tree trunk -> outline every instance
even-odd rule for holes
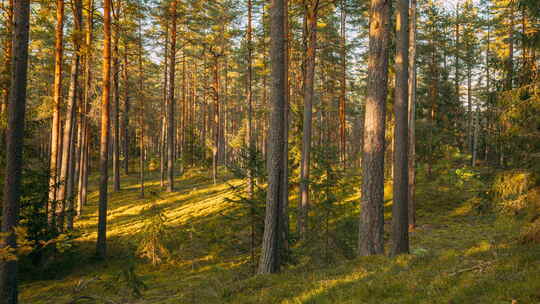
[[[396,12],[396,52],[395,63],[396,79],[394,108],[395,118],[394,141],[395,145],[394,156],[393,193],[392,220],[392,255],[405,254],[409,252],[408,217],[408,143],[408,82],[409,74],[408,70],[409,60],[409,0],[398,0]]]
[[[74,2],[72,9],[74,17],[74,26],[73,35],[74,53],[72,59],[70,78],[70,84],[67,103],[66,116],[63,132],[63,136],[61,164],[57,200],[60,205],[57,213],[58,219],[58,227],[61,232],[64,228],[64,224],[66,205],[72,206],[73,198],[66,196],[67,190],[69,183],[68,179],[74,179],[69,175],[71,166],[74,159],[71,157],[74,144],[74,128],[76,121],[77,115],[76,111],[77,107],[78,80],[80,60],[80,40],[77,36],[81,29],[82,17],[82,5],[81,0]]]
[[[369,46],[367,96],[365,109],[364,138],[362,165],[362,184],[361,211],[359,227],[359,245],[358,252],[362,256],[384,253],[383,241],[384,227],[383,205],[384,193],[384,160],[386,105],[388,72],[388,46],[389,32],[388,28],[389,18],[389,1],[383,0],[371,0],[370,15]]]
[[[144,114],[145,110],[144,101],[143,78],[143,69],[142,54],[143,50],[142,41],[142,28],[141,21],[139,18],[138,35],[139,37],[138,46],[139,84],[138,90],[139,104],[139,116],[140,138],[140,144],[139,167],[140,197],[144,199],[145,191],[145,127]]]
[[[307,6],[305,10],[307,22],[307,47],[305,56],[306,66],[303,95],[304,107],[302,146],[301,157],[300,196],[299,232],[302,238],[306,237],[308,209],[310,202],[309,194],[310,162],[310,158],[312,138],[312,107],[314,91],[315,62],[317,37],[316,33],[318,8],[319,0],[314,0]]]
[[[112,69],[113,77],[113,92],[114,100],[113,98],[112,118],[113,122],[112,133],[112,155],[113,177],[113,191],[120,191],[121,186],[120,181],[120,126],[119,128],[120,121],[120,104],[119,77],[120,62],[119,53],[120,20],[121,2],[118,0],[115,14],[114,15],[115,18],[113,36],[113,65]]]
[[[16,237],[13,230],[18,224],[21,182],[24,131],[25,119],[28,55],[29,17],[30,2],[26,0],[19,0],[14,2],[13,11],[13,19],[14,23],[12,39],[11,78],[10,96],[8,102],[8,124],[6,132],[6,163],[3,187],[2,222],[1,228],[2,236],[0,240],[0,248],[17,248]],[[0,304],[18,304],[17,273],[17,259],[11,260],[0,260]]]
[[[346,53],[347,55],[346,46],[346,7],[345,0],[341,0],[341,13],[340,20],[341,24],[340,28],[341,32],[340,42],[341,54],[341,73],[339,105],[340,136],[340,160],[344,169],[346,166],[346,100]]]
[[[92,62],[93,25],[93,15],[94,11],[93,0],[87,0],[86,17],[87,17],[85,39],[85,48],[84,93],[83,108],[81,116],[81,121],[83,141],[80,150],[81,168],[79,171],[79,178],[77,215],[81,216],[82,208],[86,203],[87,185],[89,170],[88,154],[89,148],[88,141],[89,143],[88,110],[90,105],[92,84],[92,70],[91,66]]]
[[[129,114],[130,108],[129,91],[130,87],[129,86],[128,69],[129,65],[128,60],[128,43],[127,38],[124,43],[124,63],[123,72],[124,94],[124,107],[122,115],[123,115],[123,133],[122,131],[123,143],[124,169],[125,175],[129,175],[129,156],[130,152],[129,147],[129,134],[130,130],[129,125]]]
[[[409,17],[410,21],[409,25],[410,29],[409,34],[409,75],[408,84],[409,88],[408,105],[409,152],[408,159],[408,205],[409,209],[408,216],[409,231],[414,230],[416,225],[416,215],[415,192],[416,180],[415,163],[416,151],[415,147],[416,141],[415,123],[416,119],[416,100],[417,78],[416,51],[416,44],[417,0],[411,0],[410,15]]]
[[[111,0],[104,0],[103,14],[104,22],[103,26],[104,30],[103,55],[103,87],[101,111],[101,127],[100,150],[100,171],[99,194],[98,232],[96,251],[96,255],[100,258],[106,258],[106,252],[107,210],[108,160],[110,113],[110,93],[111,85],[110,81],[111,75]]]
[[[288,0],[284,0],[284,47],[285,51],[284,58],[284,82],[285,90],[284,95],[285,99],[284,104],[284,127],[283,150],[283,164],[281,192],[282,213],[281,217],[283,221],[281,241],[283,242],[283,247],[281,259],[285,259],[288,253],[289,248],[288,244],[289,236],[289,192],[288,149],[289,127],[289,111],[290,95],[289,72],[289,40],[290,36],[289,29],[289,18],[288,9],[289,5]],[[263,145],[266,145],[266,140],[264,140]]]
[[[167,180],[167,191],[170,192],[174,191],[174,122],[175,86],[176,55],[176,38],[177,30],[176,26],[177,22],[177,0],[172,0],[170,6],[170,11],[172,24],[171,25],[171,33],[170,58],[169,81],[169,91],[167,107]]]
[[[64,0],[57,0],[56,4],[57,10],[57,21],[55,29],[55,65],[54,72],[53,95],[53,114],[51,128],[51,143],[50,164],[49,193],[49,199],[48,222],[50,226],[54,226],[56,221],[57,191],[59,179],[58,178],[58,164],[60,140],[60,107],[62,96],[62,72],[63,50],[63,36],[64,14]]]
[[[279,272],[280,266],[280,231],[282,224],[281,212],[282,204],[282,193],[281,188],[283,184],[282,180],[284,141],[284,130],[285,118],[284,114],[285,100],[283,92],[285,88],[284,69],[285,64],[284,17],[284,0],[272,0],[270,10],[270,26],[271,38],[270,51],[272,88],[271,93],[271,107],[269,129],[269,147],[267,163],[268,173],[268,185],[266,206],[265,223],[258,273],[263,274]]]
[[[0,101],[0,121],[2,121],[7,113],[7,108],[9,101],[11,74],[12,47],[13,25],[13,0],[8,0],[8,6],[6,10],[6,15],[7,19],[5,23],[7,30],[7,36],[5,45],[4,62],[4,71],[0,79],[0,84],[2,85],[3,89],[2,95]],[[6,125],[1,124],[0,127],[0,143],[4,144],[4,135]]]

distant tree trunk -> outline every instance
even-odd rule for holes
[[[212,153],[212,164],[213,180],[214,186],[217,182],[218,168],[217,169],[218,163],[219,137],[219,130],[220,96],[220,92],[219,69],[219,56],[214,56],[214,110],[213,114],[214,126],[214,145]]]
[[[101,111],[101,128],[100,151],[100,172],[99,195],[98,230],[98,235],[96,249],[96,255],[101,258],[106,258],[107,209],[108,161],[109,137],[110,113],[110,93],[111,85],[110,81],[111,75],[111,0],[104,0],[103,11],[103,16],[104,22],[103,26],[104,30],[103,55],[103,87]]]
[[[113,191],[120,191],[121,186],[120,181],[120,112],[120,101],[119,78],[120,68],[119,47],[120,25],[120,11],[122,2],[118,0],[115,10],[114,16],[115,18],[113,36],[112,56],[113,58],[112,72],[113,80],[113,97],[112,118],[113,122],[112,133],[112,155],[113,177]]]
[[[317,36],[317,18],[319,1],[315,0],[305,7],[305,11],[307,22],[307,47],[305,55],[306,65],[304,87],[303,93],[304,109],[303,125],[302,146],[301,157],[300,196],[300,200],[299,231],[302,238],[306,237],[308,211],[310,202],[309,194],[310,172],[310,160],[312,137],[312,107],[314,90],[315,63]]]
[[[140,190],[140,194],[141,198],[144,198],[145,192],[145,125],[144,116],[145,110],[144,101],[143,78],[143,69],[142,54],[143,50],[142,41],[142,28],[141,21],[139,18],[138,33],[138,49],[139,81],[138,94],[140,107],[139,110],[140,144],[139,166],[140,168],[139,174]]]
[[[50,164],[49,193],[49,199],[48,222],[50,226],[55,225],[56,217],[57,199],[58,169],[58,164],[60,140],[60,106],[62,99],[62,72],[63,50],[63,36],[64,14],[64,0],[57,0],[56,4],[57,10],[57,21],[55,29],[55,61],[53,91],[53,114],[51,128],[51,143]]]
[[[248,106],[247,132],[248,158],[247,168],[248,182],[248,193],[250,200],[253,200],[255,182],[254,177],[254,165],[253,161],[255,156],[254,152],[256,148],[253,133],[253,115],[252,92],[252,0],[248,0],[248,13],[247,36],[247,47],[248,51],[247,56],[247,100]],[[255,253],[255,237],[256,231],[255,206],[250,204],[250,227],[251,231],[250,244],[250,249],[252,266],[254,273],[256,268]]]
[[[270,10],[270,28],[271,38],[270,51],[272,88],[271,93],[271,107],[269,128],[268,159],[268,184],[266,208],[265,223],[260,261],[258,271],[259,274],[274,273],[280,271],[280,229],[283,224],[281,216],[282,202],[282,193],[281,188],[283,184],[282,179],[284,166],[283,156],[285,113],[285,97],[283,93],[285,88],[284,69],[285,64],[284,17],[284,0],[272,0]]]
[[[408,217],[408,143],[408,86],[409,74],[408,70],[409,60],[409,0],[398,0],[396,12],[396,51],[395,64],[396,78],[394,107],[395,115],[395,123],[394,140],[395,144],[393,186],[392,225],[393,238],[392,249],[392,255],[404,254],[409,252]]]
[[[342,163],[343,168],[347,167],[346,166],[346,100],[346,53],[347,55],[346,46],[346,4],[345,0],[341,0],[341,13],[340,20],[341,24],[340,28],[341,32],[340,42],[341,56],[341,71],[340,90],[339,109],[340,131],[340,159]]]
[[[415,196],[416,180],[415,163],[416,151],[415,147],[416,141],[415,123],[416,119],[416,100],[417,78],[416,51],[416,44],[417,0],[411,0],[409,30],[409,74],[408,87],[409,85],[408,108],[409,149],[408,162],[408,184],[409,182],[408,197],[409,211],[408,222],[410,231],[414,230],[416,226],[416,211]]]
[[[72,8],[74,16],[74,28],[73,43],[75,47],[71,65],[70,80],[70,84],[67,103],[65,124],[63,129],[61,165],[60,174],[58,181],[60,182],[57,193],[57,200],[60,205],[57,210],[57,226],[60,231],[64,230],[64,225],[66,206],[68,200],[72,200],[72,198],[66,196],[68,185],[69,173],[70,163],[74,161],[71,157],[72,146],[74,145],[74,128],[76,117],[79,66],[80,52],[80,41],[77,36],[81,26],[82,18],[81,13],[82,9],[80,1],[76,1]]]
[[[467,80],[467,148],[468,152],[472,157],[473,143],[473,116],[472,93],[472,64],[469,62],[467,62],[467,76],[466,74]],[[472,59],[467,59],[470,60]]]
[[[384,253],[383,239],[384,229],[383,203],[384,195],[384,160],[386,107],[388,70],[389,8],[389,1],[383,0],[371,0],[370,15],[368,74],[367,93],[364,128],[364,141],[362,163],[362,183],[361,210],[359,228],[359,245],[358,252],[362,256]]]
[[[171,22],[171,33],[170,58],[169,81],[169,91],[167,107],[167,191],[170,192],[174,191],[174,139],[174,111],[175,97],[174,93],[175,87],[176,54],[176,41],[177,25],[177,0],[172,0],[170,6]]]
[[[129,83],[128,66],[129,68],[128,55],[128,43],[127,38],[124,43],[124,65],[123,72],[124,94],[124,99],[123,120],[123,130],[122,134],[123,140],[124,171],[127,176],[129,173],[129,156],[130,152],[129,147],[129,134],[130,130],[129,125],[129,113],[130,109],[129,90],[130,90]]]
[[[21,185],[21,180],[25,118],[28,56],[29,18],[30,1],[26,0],[16,0],[13,7],[13,19],[14,23],[12,39],[11,78],[10,96],[8,102],[8,123],[6,133],[6,162],[3,189],[2,220],[1,231],[3,235],[0,239],[0,248],[17,248],[16,237],[13,230],[18,224],[20,191]],[[17,274],[17,260],[0,260],[0,304],[18,304]]]
[[[288,9],[289,5],[288,0],[284,0],[284,47],[285,51],[284,58],[284,72],[285,90],[284,95],[285,99],[284,104],[284,123],[283,162],[282,181],[281,189],[282,211],[281,218],[283,219],[283,223],[282,227],[283,233],[281,237],[283,244],[282,259],[286,258],[288,250],[289,230],[289,192],[288,149],[289,127],[289,111],[290,95],[289,72],[289,40],[290,36],[289,29],[289,18]],[[263,144],[266,146],[266,139]]]
[[[86,202],[89,165],[88,159],[89,147],[88,111],[91,99],[92,79],[92,54],[93,32],[93,15],[94,11],[93,0],[87,0],[86,17],[85,50],[84,93],[83,110],[81,116],[81,121],[83,141],[80,149],[81,168],[79,171],[78,204],[77,211],[77,215],[81,215],[82,209]]]
[[[472,144],[472,166],[475,167],[477,162],[478,139],[479,133],[479,106],[477,105],[474,115],[474,119],[473,120],[474,126]]]

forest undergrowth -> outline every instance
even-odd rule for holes
[[[96,235],[98,191],[93,180],[87,208],[77,224],[80,235],[72,248],[36,268],[22,270],[21,303],[323,303],[540,303],[540,251],[537,243],[525,241],[523,226],[532,220],[521,213],[504,214],[495,201],[492,189],[498,175],[491,169],[466,169],[449,162],[435,168],[431,176],[426,176],[425,170],[419,169],[417,188],[418,227],[411,233],[411,254],[392,258],[385,256],[356,258],[354,253],[358,213],[358,185],[356,177],[349,180],[349,196],[340,198],[338,212],[324,217],[322,208],[312,207],[311,237],[315,240],[308,246],[296,241],[290,248],[288,264],[281,274],[254,276],[249,245],[251,233],[248,215],[245,207],[230,200],[241,183],[225,171],[220,172],[221,179],[215,184],[205,169],[190,169],[179,178],[177,191],[171,194],[160,190],[158,172],[151,172],[144,199],[140,197],[136,175],[123,177],[123,190],[111,194],[108,220],[109,256],[105,262],[93,258]],[[385,207],[386,231],[390,231],[391,201],[391,185],[387,185]],[[291,205],[298,199],[292,194]]]

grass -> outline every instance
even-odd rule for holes
[[[109,258],[105,261],[95,260],[92,256],[96,239],[97,193],[93,187],[84,214],[77,224],[83,235],[76,241],[76,248],[58,257],[49,267],[22,274],[21,303],[69,303],[80,296],[88,296],[99,300],[76,303],[193,303],[513,303],[540,303],[540,246],[533,244],[522,244],[517,241],[522,223],[512,218],[498,217],[491,213],[477,213],[475,181],[430,179],[420,176],[417,192],[419,229],[411,233],[411,254],[392,258],[381,256],[348,259],[337,256],[330,260],[316,262],[308,257],[302,257],[303,247],[292,249],[299,257],[294,265],[289,265],[278,275],[252,276],[248,249],[249,231],[239,206],[224,200],[234,194],[226,183],[238,185],[241,181],[230,179],[226,172],[221,172],[222,179],[214,186],[207,171],[192,169],[177,180],[177,192],[167,193],[160,190],[157,173],[150,173],[145,199],[139,197],[136,175],[122,177],[123,190],[110,194],[108,237]],[[149,206],[159,206],[166,217],[169,234],[166,241],[171,253],[168,262],[155,266],[135,255],[142,228],[149,220]],[[346,198],[348,209],[340,220],[357,217],[358,195]],[[142,281],[146,287],[139,298],[133,295],[133,277],[126,275],[126,269],[134,269],[136,280]],[[391,206],[389,186],[385,216],[389,220]]]

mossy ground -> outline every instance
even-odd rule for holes
[[[293,265],[288,266],[279,274],[253,277],[249,251],[244,245],[249,237],[248,227],[239,231],[233,229],[238,206],[223,199],[233,195],[228,183],[239,184],[240,180],[229,180],[226,172],[215,186],[206,170],[192,169],[176,180],[178,187],[174,193],[161,192],[157,173],[150,173],[144,200],[139,195],[136,174],[122,177],[123,191],[109,195],[109,256],[105,262],[93,259],[96,234],[97,208],[97,191],[90,192],[88,205],[77,225],[83,235],[75,242],[75,248],[63,254],[50,265],[22,272],[21,303],[69,303],[80,296],[89,296],[99,301],[81,299],[77,303],[159,303],[513,303],[540,303],[540,246],[533,244],[521,244],[518,240],[519,230],[522,224],[518,220],[478,211],[476,182],[472,176],[455,180],[420,176],[417,190],[418,218],[418,229],[411,234],[411,254],[392,258],[381,256],[354,259],[336,258],[326,262],[310,263],[308,259],[300,259]],[[140,232],[148,219],[148,207],[153,205],[161,207],[167,219],[167,224],[170,229],[167,245],[171,252],[168,262],[155,266],[135,255]],[[138,277],[146,286],[139,298],[132,296],[132,290],[120,274],[133,267]],[[358,196],[348,198],[351,203],[348,212],[350,216],[356,216]],[[390,208],[386,208],[386,217],[390,217]]]

